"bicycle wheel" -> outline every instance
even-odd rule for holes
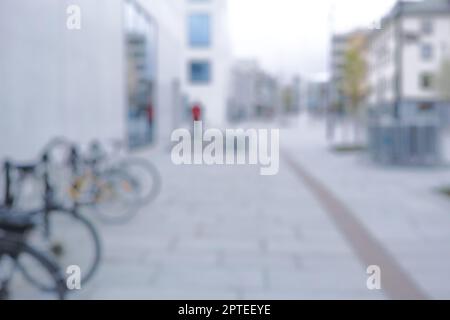
[[[97,185],[97,179],[95,175],[89,174],[85,174],[71,178],[70,184],[65,188],[66,194],[67,203],[72,204],[77,204],[85,206],[95,204],[96,198],[96,194],[98,189]]]
[[[135,193],[132,187],[133,183],[131,177],[122,170],[113,169],[111,170],[107,170],[97,177],[94,206],[91,207],[103,222],[112,224],[123,223],[132,218],[138,211],[140,206],[136,198]]]
[[[87,218],[75,211],[59,210],[60,211],[51,212],[49,218],[49,234],[46,233],[44,224],[38,225],[36,229],[31,232],[29,236],[29,241],[37,248],[46,252],[65,270],[70,266],[78,266],[81,271],[81,285],[84,285],[93,277],[99,266],[101,258],[101,244],[100,239],[95,227]],[[23,271],[26,278],[37,287],[44,291],[50,291],[53,289],[41,281],[39,275],[35,274],[34,270],[27,268]]]
[[[123,161],[120,166],[121,170],[126,174],[131,183],[131,187],[135,194],[135,198],[139,205],[143,206],[148,204],[154,200],[160,192],[161,186],[161,178],[159,173],[155,166],[147,160],[139,158],[130,158]]]
[[[0,239],[0,299],[11,299],[30,300],[49,299],[56,298],[62,300],[66,297],[67,287],[61,270],[56,263],[43,253],[30,246],[21,242],[17,242],[12,240]],[[29,284],[23,273],[16,271],[21,271],[25,269],[32,269],[40,276],[41,282],[45,282],[48,287],[52,289],[47,292],[43,292],[34,286]]]

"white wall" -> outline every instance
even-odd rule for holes
[[[228,25],[227,7],[226,0],[202,1],[197,2],[193,1],[183,0],[186,5],[186,13],[183,19],[184,27],[184,35],[183,43],[186,47],[185,60],[185,65],[182,69],[182,84],[183,88],[188,94],[191,103],[199,102],[205,106],[206,111],[205,115],[208,125],[213,126],[221,126],[226,122],[227,102],[229,96],[229,90],[231,67],[231,56]],[[188,20],[189,14],[197,12],[208,12],[211,16],[212,27],[211,36],[211,47],[206,49],[197,49],[189,47],[188,36]],[[192,85],[189,80],[189,72],[188,64],[190,60],[205,59],[211,61],[212,69],[212,79],[210,83],[206,85]]]
[[[121,18],[121,0],[1,0],[0,5],[0,112],[0,157],[8,156],[17,159],[27,159],[35,157],[45,143],[54,136],[65,136],[83,143],[95,138],[105,139],[116,138],[124,138],[125,132],[123,70],[123,40]],[[80,5],[82,12],[82,30],[69,31],[66,26],[67,15],[66,10],[69,4]]]
[[[439,94],[434,90],[424,90],[420,85],[419,77],[422,72],[426,72],[437,73],[444,57],[450,58],[450,16],[432,16],[433,27],[433,31],[431,35],[423,35],[421,31],[421,21],[424,19],[420,17],[408,17],[403,20],[403,27],[405,31],[420,35],[418,42],[413,44],[404,46],[403,57],[403,93],[406,98],[411,99],[437,99]],[[428,43],[432,45],[433,49],[433,57],[428,61],[424,61],[421,57],[421,43]]]
[[[123,0],[0,0],[0,112],[0,158],[6,156],[22,159],[33,158],[47,141],[55,136],[65,136],[81,143],[87,143],[92,139],[126,138],[127,93],[125,83],[123,12]],[[178,93],[174,93],[174,85],[180,78],[183,62],[184,31],[182,18],[184,14],[184,2],[179,0],[137,0],[154,19],[158,25],[157,98],[156,111],[157,141],[164,145],[169,143],[170,134],[174,126],[173,116],[175,112],[181,112]],[[80,5],[82,16],[82,29],[74,32],[66,29],[67,5]]]
[[[396,71],[395,56],[396,44],[395,37],[394,24],[388,23],[383,29],[378,31],[371,41],[368,52],[368,59],[369,69],[368,78],[370,89],[368,100],[369,104],[377,106],[381,103],[393,103],[395,96],[395,84],[394,79]],[[385,88],[382,95],[379,94],[380,87],[384,81]],[[383,51],[385,52],[380,58],[379,51]]]
[[[420,85],[420,75],[424,72],[430,72],[436,75],[444,57],[450,57],[450,16],[440,15],[434,15],[429,17],[433,23],[433,31],[431,35],[424,35],[421,29],[421,23],[426,16],[409,16],[402,19],[401,23],[401,27],[404,34],[412,34],[418,36],[417,40],[413,42],[404,44],[402,48],[402,83],[401,94],[403,99],[419,100],[424,99],[435,100],[440,98],[435,90],[424,90]],[[375,104],[379,103],[377,95],[377,88],[381,80],[387,81],[388,87],[384,95],[384,101],[390,103],[395,97],[394,76],[396,71],[395,58],[394,54],[395,52],[396,41],[394,37],[394,26],[390,22],[383,30],[379,31],[370,46],[370,50],[369,58],[370,64],[369,81],[372,89],[369,96],[369,104]],[[428,61],[424,61],[421,56],[421,43],[428,43],[432,45],[433,49],[433,58]],[[377,51],[384,46],[389,53],[388,62],[381,62],[376,59]]]

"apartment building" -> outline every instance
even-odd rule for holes
[[[103,141],[113,139],[123,139],[132,145],[141,145],[156,141],[168,140],[173,111],[179,102],[177,96],[182,94],[179,86],[183,61],[183,27],[184,5],[178,0],[20,0],[1,0],[0,5],[0,71],[0,103],[2,113],[0,117],[0,157],[7,156],[20,159],[32,159],[51,138],[61,135],[85,145],[94,138]],[[68,23],[74,13],[79,15],[79,28],[69,28]]]
[[[394,7],[382,20],[381,28],[371,33],[369,41],[368,53],[370,93],[368,99],[368,103],[377,116],[383,115],[396,118],[405,122],[430,121],[448,122],[450,105],[438,92],[436,83],[443,61],[450,58],[450,0],[425,0],[418,2],[398,2]]]
[[[280,104],[280,91],[279,84],[276,78],[270,75],[262,69],[257,61],[252,59],[242,59],[234,62],[231,72],[230,93],[230,97],[228,105],[228,115],[231,120],[244,120],[260,118],[268,118],[272,117],[276,114]]]
[[[185,6],[185,38],[183,42],[185,46],[184,61],[185,65],[182,69],[181,89],[187,94],[188,109],[195,105],[201,106],[203,120],[210,126],[220,126],[226,122],[227,114],[227,104],[229,97],[229,93],[231,58],[226,0],[181,0]]]
[[[241,120],[248,119],[254,116],[255,112],[255,107],[257,103],[256,90],[256,86],[258,75],[260,71],[260,67],[256,60],[239,60],[234,63],[231,70],[230,87],[230,96],[228,106],[228,115],[230,120]]]
[[[344,107],[346,103],[345,96],[341,87],[342,79],[343,79],[345,54],[348,48],[349,36],[348,34],[336,34],[332,36],[331,43],[331,52],[330,67],[331,71],[330,88],[330,100],[331,104],[330,108],[336,111],[343,111]]]

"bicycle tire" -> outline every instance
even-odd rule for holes
[[[128,198],[123,195],[127,192],[121,192],[121,186],[118,185],[129,180],[129,176],[122,170],[118,169],[112,169],[104,172],[97,178],[103,181],[103,186],[98,189],[102,190],[105,186],[109,186],[115,196],[114,197],[115,201],[109,201],[103,202],[97,199],[91,207],[94,211],[97,217],[103,222],[109,224],[119,224],[124,223],[130,220],[138,213],[140,206],[135,198]],[[114,205],[115,202],[119,207],[118,209],[107,206]],[[103,191],[99,192],[103,194]]]
[[[138,192],[134,192],[134,195],[124,201],[126,209],[113,215],[113,210],[101,209],[98,205],[94,207],[98,216],[103,222],[111,224],[120,224],[128,222],[140,212],[140,209],[152,202],[158,195],[161,189],[161,177],[155,166],[150,162],[141,158],[127,158],[121,162],[118,166],[111,170],[108,170],[103,173],[103,176],[114,175],[122,181],[128,181],[135,189],[139,189],[142,185],[146,183],[151,185],[148,192],[143,195],[139,195]],[[144,171],[147,174],[133,174],[132,167],[133,169],[140,168],[140,172]],[[142,179],[147,180],[142,183]]]
[[[141,169],[148,174],[149,180],[151,180],[151,187],[149,191],[143,195],[138,197],[138,201],[139,205],[143,206],[147,205],[153,201],[157,197],[161,190],[162,180],[159,172],[153,164],[145,159],[139,158],[128,158],[122,162],[120,167],[129,175],[130,175],[135,179],[137,178],[141,180],[146,177],[143,175],[138,174],[134,176],[131,171],[133,167],[137,167]],[[145,184],[140,181],[139,185]]]
[[[52,220],[52,214],[64,214],[70,216],[83,226],[88,233],[90,237],[92,242],[92,246],[94,255],[92,261],[87,268],[83,266],[82,270],[81,285],[83,286],[89,282],[98,270],[101,260],[102,253],[102,249],[100,237],[95,227],[91,221],[81,214],[76,210],[59,210],[51,214],[49,219]],[[22,272],[27,280],[36,287],[43,291],[52,291],[54,288],[50,288],[41,282],[31,273],[27,270],[25,268]],[[51,232],[52,232],[50,228],[50,238],[52,237]]]
[[[20,263],[20,258],[24,255],[29,255],[34,260],[40,264],[48,273],[53,280],[55,284],[51,292],[54,292],[58,299],[63,300],[65,299],[68,289],[63,275],[60,268],[57,263],[53,261],[50,257],[25,243],[19,242],[13,240],[7,239],[0,239],[0,256],[6,255],[10,257],[14,260],[18,262],[19,269],[23,274],[23,267]]]

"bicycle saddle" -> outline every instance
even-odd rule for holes
[[[13,210],[7,210],[3,208],[0,208],[0,230],[3,230],[7,232],[16,233],[24,233],[30,230],[35,227],[36,223],[34,217],[37,212],[17,212]]]
[[[14,168],[19,171],[25,173],[31,173],[35,171],[39,164],[21,164],[17,165],[14,165]]]

